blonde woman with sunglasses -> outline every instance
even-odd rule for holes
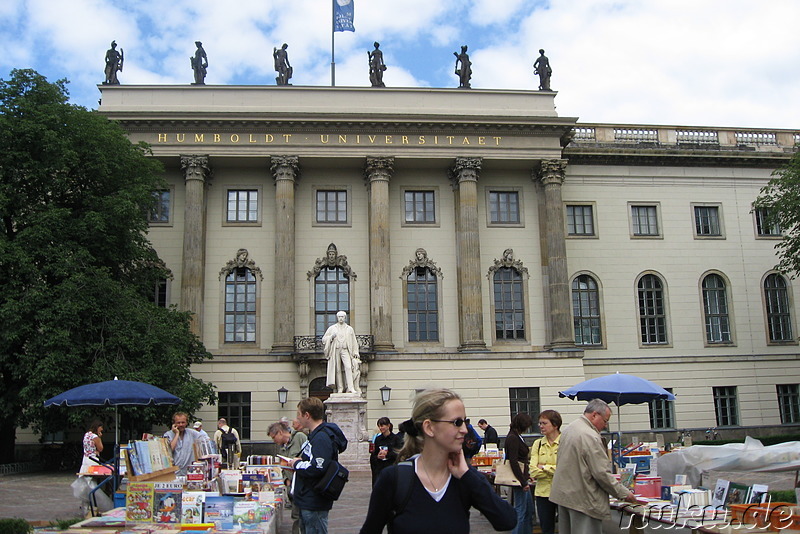
[[[399,454],[400,464],[384,469],[376,481],[370,501],[368,513],[360,534],[380,534],[387,525],[391,534],[442,534],[446,532],[469,533],[469,509],[474,506],[485,516],[496,530],[510,530],[516,525],[516,515],[512,507],[497,495],[483,474],[468,465],[463,453],[462,446],[467,431],[465,406],[459,395],[448,389],[429,389],[421,392],[415,397],[411,419],[402,423],[399,429],[405,433],[405,443]]]

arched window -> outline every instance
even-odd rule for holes
[[[572,282],[573,319],[576,344],[594,346],[602,344],[602,336],[598,284],[590,275],[579,275]]]
[[[246,267],[238,267],[231,270],[226,277],[225,282],[225,343],[231,343],[256,342],[256,292],[257,288],[256,279],[251,270]]]
[[[522,276],[518,270],[512,267],[500,267],[495,271],[493,279],[495,308],[494,307],[496,339],[525,339],[524,304],[524,297]]]
[[[778,274],[769,274],[764,281],[764,297],[766,309],[768,328],[769,341],[776,342],[793,341],[793,337],[791,323],[791,318],[787,285],[784,277]]]
[[[640,324],[640,335],[641,343],[647,345],[667,343],[666,306],[663,285],[660,279],[656,275],[648,274],[641,277],[637,286],[638,313]]]
[[[328,327],[337,321],[336,317],[337,311],[343,311],[350,315],[349,305],[350,301],[350,290],[349,281],[344,269],[338,266],[333,267],[329,266],[321,268],[315,279],[315,333],[319,336],[323,335]]]
[[[439,341],[438,312],[438,281],[436,273],[428,267],[414,267],[407,276],[408,329],[409,341]]]
[[[731,335],[727,293],[725,282],[721,276],[717,274],[709,274],[702,280],[702,291],[704,310],[706,336],[706,340],[708,344],[727,343],[731,342]]]

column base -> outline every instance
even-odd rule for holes
[[[488,352],[485,341],[468,341],[459,346],[458,349],[459,352]]]

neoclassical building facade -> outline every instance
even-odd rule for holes
[[[589,378],[619,371],[649,378],[677,395],[676,402],[624,407],[621,428],[632,433],[712,428],[785,427],[800,422],[797,284],[774,270],[780,229],[769,226],[751,204],[772,172],[795,153],[800,131],[635,125],[589,124],[555,113],[555,92],[429,89],[221,86],[119,86],[102,86],[100,112],[121,124],[134,142],[146,141],[164,165],[168,188],[159,192],[148,236],[174,275],[154,290],[154,300],[194,312],[193,328],[215,358],[194,371],[219,387],[220,405],[204,407],[198,415],[209,421],[225,415],[249,440],[265,440],[268,423],[293,414],[296,403],[307,395],[327,396],[319,337],[343,309],[358,336],[362,354],[361,384],[369,423],[385,414],[398,423],[408,417],[413,392],[429,386],[449,386],[463,394],[469,415],[503,429],[515,412],[555,408],[569,421],[583,410],[581,403],[559,398],[557,392]],[[391,388],[391,400],[383,402],[380,390]],[[286,390],[286,404],[279,403],[278,390]]]

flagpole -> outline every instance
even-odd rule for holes
[[[331,22],[332,20],[331,29],[331,86],[335,87],[335,26],[335,9],[334,2],[337,0],[332,0],[331,6],[332,12]]]

